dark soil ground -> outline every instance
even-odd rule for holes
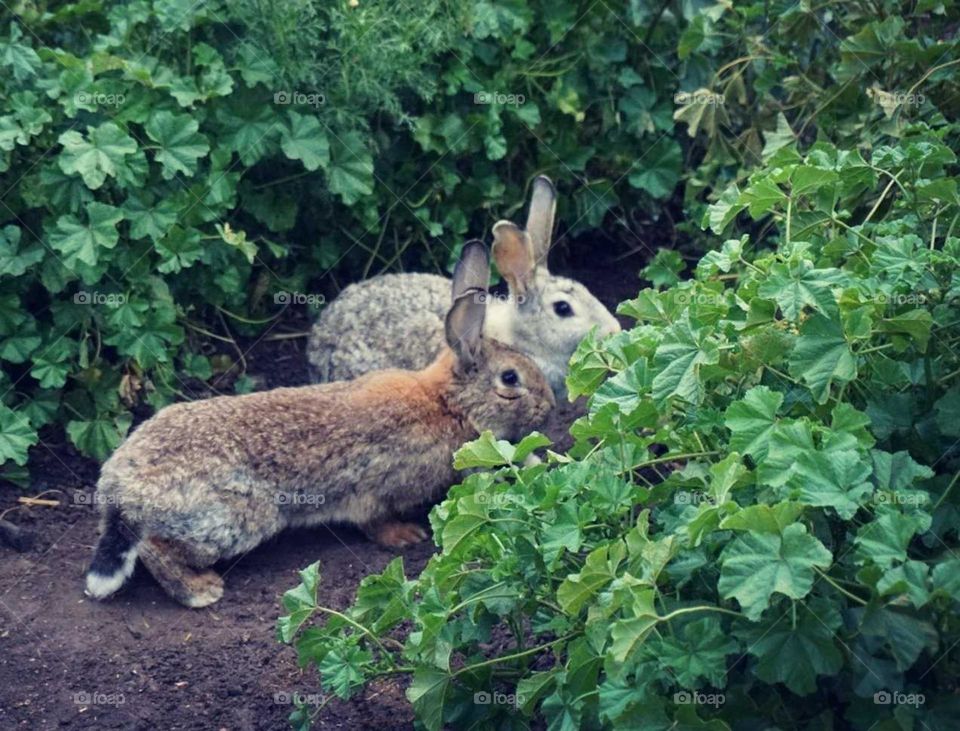
[[[0,544],[0,729],[287,729],[293,693],[320,695],[316,671],[298,669],[294,649],[278,644],[273,633],[281,594],[298,583],[297,570],[319,558],[322,569],[321,593],[325,606],[348,607],[363,576],[382,570],[394,555],[347,527],[287,533],[234,562],[217,567],[227,580],[224,599],[206,610],[186,610],[168,598],[141,566],[115,598],[100,604],[83,595],[83,575],[97,537],[97,518],[91,499],[99,468],[82,457],[61,437],[53,435],[32,452],[32,485],[25,493],[9,486],[0,487],[0,513],[16,505],[19,494],[38,495],[57,501],[57,506],[20,507],[6,514],[7,520],[35,534],[34,545],[22,553]],[[349,702],[331,701],[317,717],[315,729],[412,729],[412,713],[405,699],[403,681],[391,681]],[[307,382],[303,338],[245,343],[248,368],[262,389]],[[604,262],[595,261],[575,268],[575,275],[612,309],[620,300],[636,295],[641,257]],[[433,552],[433,544],[427,543],[402,551],[408,576],[419,572]],[[568,404],[546,430],[556,438],[565,432],[563,424],[576,410]],[[307,325],[302,315],[280,323],[278,330],[305,330]]]

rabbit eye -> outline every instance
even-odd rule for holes
[[[567,301],[561,300],[554,303],[553,307],[555,314],[561,317],[570,317],[574,314],[571,306]]]
[[[519,376],[514,369],[507,369],[501,373],[500,378],[503,384],[510,387],[514,387],[518,385],[520,380]]]

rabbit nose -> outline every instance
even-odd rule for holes
[[[622,330],[621,326],[619,322],[616,318],[611,318],[612,322],[604,329],[603,335],[611,335],[616,334],[621,332]]]

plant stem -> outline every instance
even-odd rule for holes
[[[668,621],[677,616],[690,613],[705,611],[721,613],[740,619],[744,619],[744,615],[740,613],[720,607],[712,605],[703,605],[700,606],[680,608],[660,617],[660,621]]]
[[[684,453],[676,455],[668,455],[639,463],[629,469],[634,470],[644,467],[678,460],[690,459],[698,457],[713,456],[721,454],[721,451],[715,451],[698,452]]]
[[[932,512],[935,512],[945,500],[953,488],[960,478],[960,471],[958,471],[953,478],[944,492],[935,504]]]
[[[579,636],[582,633],[578,631],[547,643],[530,648],[521,652],[489,659],[475,664],[466,666],[455,672],[451,677],[456,677],[464,673],[476,670],[480,668],[518,659],[540,652],[560,643],[566,642]]]
[[[326,607],[318,606],[317,610],[334,616],[344,621],[370,638],[379,648],[390,661],[391,665],[395,665],[392,660],[391,654],[377,636],[365,627],[341,612]]]
[[[816,572],[838,591],[852,600],[864,606],[868,605],[868,602],[846,590],[834,581],[828,574],[817,568]]]

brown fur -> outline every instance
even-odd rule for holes
[[[202,570],[220,559],[243,554],[287,527],[339,522],[355,525],[386,545],[400,546],[426,536],[414,526],[395,522],[397,517],[414,506],[436,501],[457,478],[452,465],[452,452],[485,429],[492,430],[497,437],[515,440],[541,423],[554,403],[549,386],[533,362],[506,345],[480,339],[478,362],[465,364],[448,348],[424,371],[380,371],[351,381],[218,398],[169,406],[138,428],[104,465],[98,487],[104,504],[118,507],[120,518],[140,536],[139,554],[147,568],[171,596],[189,606],[203,606],[219,599],[222,589],[215,574]],[[505,369],[515,369],[522,386],[508,389],[499,378]]]

